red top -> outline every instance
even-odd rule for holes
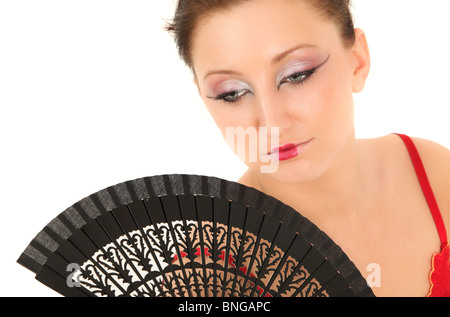
[[[402,138],[408,150],[410,156],[419,181],[432,215],[440,238],[441,246],[440,252],[433,254],[431,262],[431,270],[429,275],[430,287],[427,297],[450,297],[450,255],[449,244],[447,237],[446,229],[436,200],[419,154],[412,140],[407,135],[397,134]]]

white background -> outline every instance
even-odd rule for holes
[[[236,180],[246,169],[227,147],[198,97],[189,71],[179,60],[173,41],[162,28],[165,19],[171,18],[174,8],[174,0],[72,0],[0,0],[0,128],[1,262],[0,296],[59,296],[35,280],[33,274],[16,263],[17,258],[35,235],[55,216],[78,200],[110,185],[145,176],[168,173],[202,174]],[[450,48],[448,38],[450,29],[449,0],[354,0],[354,14],[357,26],[363,28],[367,34],[372,55],[372,70],[365,91],[355,96],[357,137],[375,137],[395,132],[431,139],[450,148],[449,110],[450,106]]]

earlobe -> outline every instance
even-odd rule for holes
[[[355,43],[352,49],[353,55],[354,68],[353,85],[353,92],[356,93],[360,92],[364,89],[366,81],[370,71],[370,53],[366,37],[363,31],[357,28],[355,31],[356,36]]]

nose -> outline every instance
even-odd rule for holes
[[[279,128],[279,134],[282,135],[291,128],[293,121],[294,116],[290,114],[290,108],[288,103],[286,99],[282,96],[280,92],[275,90],[271,91],[266,90],[266,92],[258,95],[255,99],[256,105],[255,104],[258,121],[258,127],[265,127],[269,129],[269,132],[273,128]]]

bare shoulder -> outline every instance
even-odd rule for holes
[[[435,142],[423,138],[411,137],[420,155],[438,203],[448,231],[450,234],[450,150],[444,146]]]
[[[420,155],[430,180],[436,188],[433,189],[438,190],[442,189],[447,191],[447,195],[450,201],[450,150],[443,146],[435,142],[421,138],[411,137]]]
[[[440,144],[423,138],[411,137],[419,153],[437,201],[449,235],[450,237],[450,150]],[[394,134],[392,134],[373,139],[361,140],[367,149],[372,149],[372,152],[376,152],[378,156],[382,158],[381,161],[390,163],[390,172],[394,169],[398,170],[400,166],[404,166],[405,162],[411,162],[405,146],[400,137]],[[401,157],[401,160],[392,160],[392,157]]]

